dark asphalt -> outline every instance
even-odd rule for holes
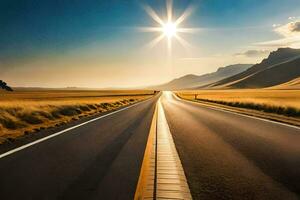
[[[255,199],[282,200],[299,199],[300,191],[300,130],[295,128],[260,120],[238,115],[205,107],[195,103],[177,100],[171,94],[162,96],[162,101],[171,132],[183,166],[193,198],[203,200],[240,199]]]
[[[106,117],[80,127],[23,150],[0,159],[0,199],[6,200],[23,199],[35,199],[39,200],[50,199],[120,199],[124,200],[133,198],[138,180],[142,160],[157,97],[151,99],[128,109]]]

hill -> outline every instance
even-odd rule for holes
[[[258,88],[269,87],[284,83],[292,80],[300,76],[300,49],[283,48],[279,48],[277,51],[271,52],[268,58],[264,59],[261,63],[254,65],[245,71],[230,77],[217,82],[208,86],[211,88]]]
[[[230,65],[225,67],[217,68],[219,69],[215,72],[197,76],[199,75],[190,74],[173,80],[167,83],[162,85],[157,86],[153,87],[158,90],[172,90],[189,89],[203,86],[209,84],[210,84],[223,79],[239,73],[244,71],[253,65],[251,64],[237,64],[233,65]]]
[[[300,90],[300,77],[297,78],[282,84],[271,87],[268,89],[279,89],[290,90],[288,89],[293,90]]]

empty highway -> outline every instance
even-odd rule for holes
[[[283,199],[288,200],[299,199],[300,191],[300,129],[295,127],[241,115],[212,108],[179,99],[170,92],[164,92],[160,97],[168,125],[176,147],[193,199]],[[159,95],[150,99],[123,110],[101,118],[0,158],[0,187],[1,199],[106,199],[118,199],[122,200],[133,199],[138,181],[150,127],[156,105]]]

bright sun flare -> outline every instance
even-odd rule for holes
[[[159,16],[157,14],[150,6],[146,5],[144,6],[145,10],[149,15],[159,26],[153,27],[144,27],[140,28],[141,31],[146,32],[160,32],[161,34],[157,37],[150,41],[148,45],[146,46],[153,47],[160,42],[163,38],[167,38],[168,44],[168,50],[170,54],[172,46],[171,44],[172,42],[172,38],[175,38],[184,48],[190,47],[189,43],[185,40],[178,34],[183,33],[192,33],[196,31],[198,29],[192,28],[182,28],[181,24],[192,12],[193,8],[192,7],[188,7],[176,20],[173,20],[173,5],[172,0],[166,0],[166,6],[167,10],[166,14],[167,20],[165,21]]]
[[[166,24],[165,24],[162,26],[163,30],[162,30],[165,36],[168,36],[166,37],[170,38],[172,37],[176,34],[177,30],[176,24],[175,24],[171,22],[170,22]]]

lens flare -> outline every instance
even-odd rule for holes
[[[178,35],[180,33],[193,33],[199,30],[200,29],[194,28],[184,28],[180,26],[182,22],[184,22],[187,18],[187,17],[191,15],[194,8],[190,6],[176,19],[173,19],[173,4],[172,0],[167,0],[166,3],[166,21],[163,20],[149,5],[145,5],[144,8],[146,12],[158,25],[159,26],[149,27],[143,27],[139,28],[140,31],[145,32],[160,32],[161,34],[152,40],[147,46],[153,47],[161,41],[164,37],[167,38],[168,42],[168,51],[171,52],[171,47],[172,47],[171,43],[173,38],[175,39],[185,48],[191,47],[183,38]]]
[[[177,29],[176,25],[174,23],[170,22],[168,23],[163,25],[163,31],[164,35],[168,37],[169,38],[174,37],[172,36],[176,35]]]

